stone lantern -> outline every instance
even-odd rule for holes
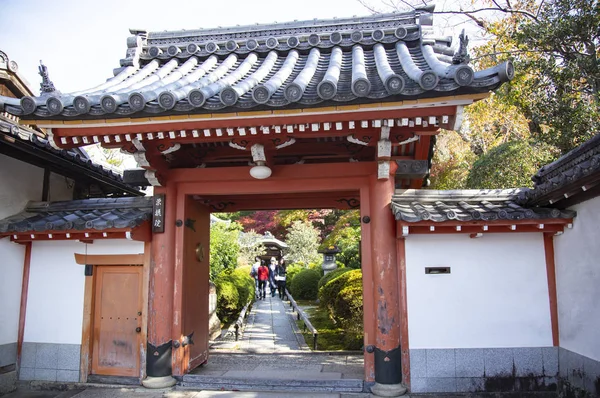
[[[342,251],[335,245],[329,246],[319,252],[323,254],[323,260],[322,267],[324,271],[324,275],[336,269],[337,268],[336,259],[336,254]]]

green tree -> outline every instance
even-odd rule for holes
[[[466,181],[466,188],[479,189],[498,189],[520,187],[533,187],[531,178],[540,167],[551,162],[558,154],[556,148],[544,143],[531,144],[526,141],[511,141],[496,147],[480,157],[475,163]]]
[[[250,230],[250,231],[240,234],[239,239],[239,243],[240,247],[239,254],[240,262],[241,262],[247,265],[250,265],[254,263],[256,257],[266,254],[266,248],[260,243],[263,235],[257,234],[254,230]]]
[[[288,233],[286,238],[286,242],[289,247],[286,257],[290,262],[301,262],[306,266],[312,262],[320,262],[320,256],[317,251],[320,242],[319,231],[308,222],[298,221],[294,221],[288,229]]]
[[[236,268],[238,255],[240,249],[238,239],[242,227],[238,224],[233,222],[231,223],[214,223],[210,229],[210,274],[211,280],[215,280],[215,277],[221,273],[225,269],[232,269]]]
[[[360,217],[360,212],[357,210],[346,211],[338,218],[331,232],[326,238],[321,246],[323,248],[330,246],[337,245],[341,252],[336,256],[336,260],[342,263],[347,267],[354,268],[361,268],[360,249],[361,234]]]

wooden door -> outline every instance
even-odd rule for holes
[[[139,376],[140,362],[140,333],[142,322],[141,312],[142,308],[141,294],[142,290],[142,267],[136,266],[109,266],[96,266],[96,281],[94,299],[92,374],[120,376]]]

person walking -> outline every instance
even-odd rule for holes
[[[259,257],[255,257],[255,262],[252,266],[250,273],[250,276],[254,279],[255,285],[255,296],[259,299],[260,299],[259,292],[258,271],[258,269],[261,263],[261,261]]]
[[[281,261],[276,267],[275,270],[275,280],[276,280],[279,297],[282,301],[285,295],[286,283],[286,266],[285,262],[282,258]]]
[[[257,272],[258,277],[259,291],[259,298],[265,299],[266,297],[266,285],[269,278],[269,269],[266,265],[266,261],[262,260]]]
[[[271,257],[269,268],[269,283],[271,295],[271,297],[274,297],[277,289],[277,284],[275,280],[275,270],[278,264],[276,259],[275,257]]]

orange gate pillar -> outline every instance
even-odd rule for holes
[[[146,366],[147,378],[141,383],[148,388],[163,388],[172,386],[177,382],[172,376],[172,331],[173,309],[174,265],[175,222],[177,201],[175,184],[171,184],[168,187],[154,187],[154,194],[165,194],[164,201],[164,233],[153,233],[148,302],[148,336]]]
[[[400,333],[400,310],[396,250],[396,224],[390,206],[392,195],[394,191],[394,176],[384,180],[379,180],[376,175],[371,177],[369,190],[371,233],[371,254],[376,328],[375,333],[375,347],[370,347],[374,352],[375,384],[371,389],[374,395],[391,397],[403,395],[406,391],[402,384]]]

